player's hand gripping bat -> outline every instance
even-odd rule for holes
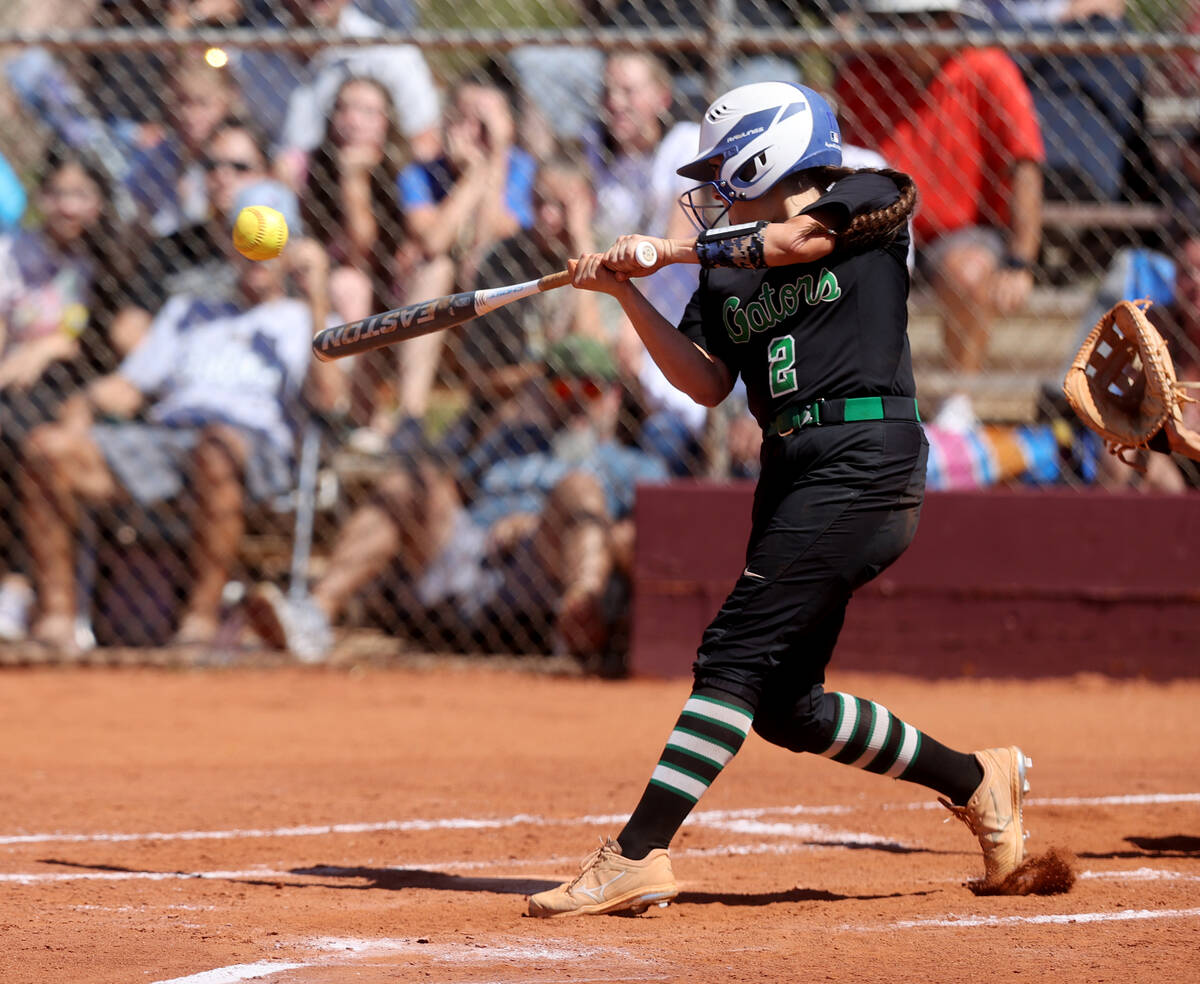
[[[368,351],[458,325],[524,297],[568,285],[573,277],[571,271],[565,270],[538,279],[518,284],[453,294],[401,307],[357,321],[321,330],[313,337],[312,346],[315,356],[322,361],[329,361]],[[658,261],[658,251],[651,242],[643,241],[636,248],[637,263],[646,268],[652,268]]]

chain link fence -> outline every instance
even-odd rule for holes
[[[769,79],[800,80],[827,95],[838,110],[853,166],[893,166],[914,173],[924,202],[915,222],[910,338],[931,448],[931,489],[1021,484],[1188,489],[1200,484],[1192,463],[1156,456],[1144,474],[1113,463],[1063,408],[1057,386],[1081,336],[1113,299],[1151,296],[1169,327],[1182,378],[1200,378],[1200,4],[1110,0],[753,0],[475,0],[451,5],[415,0],[8,0],[0,18],[0,224],[0,454],[4,558],[0,626],[11,659],[58,659],[89,651],[192,654],[205,660],[265,650],[319,662],[359,639],[383,648],[562,654],[594,669],[620,669],[628,620],[635,484],[678,477],[753,478],[759,431],[737,395],[707,415],[668,386],[609,297],[566,290],[515,304],[456,330],[326,366],[308,357],[313,330],[444,293],[535,279],[627,232],[687,235],[674,168],[695,152],[702,106],[725,87]],[[292,240],[280,261],[252,265],[230,249],[231,218],[248,203],[274,205],[288,217]],[[643,283],[662,313],[675,318],[695,286],[694,268],[670,267]]]

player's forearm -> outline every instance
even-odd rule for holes
[[[1042,207],[1043,201],[1043,179],[1040,166],[1034,161],[1025,160],[1016,163],[1013,174],[1009,252],[1015,258],[1031,265],[1037,260],[1041,243],[1043,227]]]
[[[699,263],[706,266],[732,266],[754,268],[782,266],[815,262],[829,255],[836,245],[836,237],[825,226],[811,216],[803,215],[781,222],[767,223],[757,230],[751,225],[719,230],[720,238],[706,237],[682,237],[665,240],[666,247],[664,263]]]
[[[733,382],[724,366],[711,358],[661,316],[633,284],[627,283],[615,294],[649,354],[671,384],[699,404],[710,407],[718,405],[730,392]]]

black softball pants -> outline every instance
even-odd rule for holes
[[[853,592],[883,571],[901,555],[915,535],[922,501],[928,445],[920,424],[902,421],[869,421],[810,428],[764,440],[761,477],[755,493],[752,530],[744,570],[717,616],[705,631],[693,669],[696,688],[714,688],[739,697],[755,710],[754,729],[769,741],[800,752],[827,747],[834,727],[821,686]]]

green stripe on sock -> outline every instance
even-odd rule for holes
[[[672,763],[660,760],[658,765],[685,775],[694,780],[701,783],[707,787],[711,784],[711,780]]]
[[[684,799],[693,804],[698,803],[698,798],[676,787],[670,785],[655,778],[651,778],[648,784],[662,789]]]
[[[864,766],[864,771],[875,773],[883,773],[893,765],[902,745],[903,723],[893,714],[888,711],[889,725],[887,734],[873,759]],[[894,740],[896,755],[888,755],[889,746]],[[888,761],[884,764],[881,760],[886,757]]]
[[[727,702],[704,696],[694,694],[689,697],[689,701],[695,701],[723,708],[746,720],[745,728],[730,722],[712,718],[706,718],[738,734],[744,739],[748,734],[754,716],[747,709]],[[699,716],[698,712],[684,710],[684,714],[690,713]]]

